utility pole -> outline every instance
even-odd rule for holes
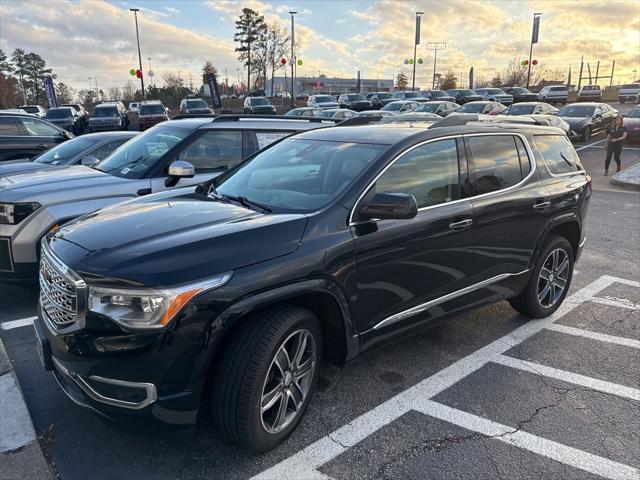
[[[140,78],[141,84],[142,100],[145,101],[144,78],[143,69],[142,64],[140,46],[139,33],[137,15],[140,9],[136,8],[130,8],[129,10],[133,12],[135,21],[136,33],[137,45],[139,61],[139,67],[141,74]]]
[[[89,96],[91,101],[93,101],[92,88],[93,88],[92,83],[92,77],[88,77],[89,85]]]
[[[612,67],[611,71],[610,82],[609,86],[611,89],[613,80],[615,65],[615,58],[612,63]]]
[[[98,87],[98,81],[97,77],[94,77],[94,79],[96,95],[97,102],[101,101],[100,100],[99,92]]]
[[[148,62],[148,73],[150,77],[150,80],[149,82],[151,86],[151,84],[153,80],[153,74],[151,62],[152,61],[152,57],[149,57],[147,58]]]
[[[442,50],[446,49],[446,42],[428,42],[426,45],[426,50],[434,51],[434,63],[433,70],[432,89],[435,89],[436,78],[437,58],[437,54],[438,50]]]
[[[539,31],[540,17],[543,13],[534,13],[533,17],[532,36],[531,35],[530,49],[528,65],[527,80],[526,87],[529,88],[530,84],[531,66],[532,58],[532,54],[533,44],[538,42]]]
[[[412,91],[416,90],[415,89],[415,81],[416,65],[416,61],[417,45],[420,44],[421,17],[425,12],[416,12],[415,31],[415,37],[413,57],[413,63],[412,86]]]
[[[582,78],[583,72],[584,61],[584,57],[582,54],[581,59],[579,74],[579,79],[577,87],[577,91],[580,91]]]
[[[291,18],[291,56],[290,61],[291,65],[291,105],[293,109],[295,106],[295,90],[294,86],[295,82],[295,77],[294,66],[295,62],[294,55],[295,37],[294,20],[294,15],[298,13],[295,11],[289,11]]]

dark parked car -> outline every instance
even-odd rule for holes
[[[380,109],[392,101],[396,100],[396,97],[392,93],[388,92],[373,92],[375,93],[370,93],[366,95],[366,99],[370,101],[372,105],[372,109]]]
[[[301,133],[276,143],[199,189],[161,193],[102,209],[62,227],[42,243],[40,304],[35,329],[45,368],[51,369],[65,392],[76,402],[124,425],[137,425],[146,420],[172,428],[187,428],[195,423],[199,409],[206,410],[220,435],[255,451],[267,451],[286,439],[297,426],[313,395],[324,361],[342,364],[383,341],[439,321],[464,310],[506,299],[527,317],[548,317],[561,305],[571,285],[573,268],[586,239],[584,222],[591,193],[590,183],[567,136],[550,127],[469,126],[428,129],[398,125],[336,127]]]
[[[64,142],[73,137],[69,132],[46,121],[27,114],[20,114],[0,113],[0,161],[32,158],[38,155],[59,143]]]
[[[617,110],[604,103],[577,103],[567,105],[561,108],[556,115],[566,121],[570,126],[570,138],[578,138],[585,142],[589,140],[592,135],[609,129],[614,119],[618,114]]]
[[[68,104],[62,104],[61,107],[70,107],[74,109],[78,113],[82,119],[81,123],[83,132],[87,130],[89,125],[89,120],[90,116],[88,111],[84,107],[83,105],[75,103],[70,103]]]
[[[47,169],[51,167],[60,167],[81,164],[94,164],[103,159],[124,143],[135,136],[137,132],[103,132],[99,133],[88,134],[73,138],[52,148],[30,160],[21,160],[7,161],[0,163],[0,178],[21,173]]]
[[[422,96],[421,92],[417,91],[395,91],[393,94],[396,100],[409,100],[419,102],[425,102],[429,100]]]
[[[486,100],[498,102],[508,106],[513,103],[513,96],[510,94],[508,94],[499,88],[480,88],[476,90],[477,94],[482,96],[484,100]]]
[[[415,112],[427,112],[434,113],[442,117],[444,117],[456,111],[461,107],[457,104],[451,101],[428,101],[430,102],[422,103],[416,108]]]
[[[285,113],[285,116],[304,117],[313,117],[318,116],[323,111],[319,108],[311,107],[298,107],[300,108],[295,108]]]
[[[341,94],[338,99],[338,102],[341,108],[349,109],[357,112],[369,110],[372,108],[372,102],[366,99],[364,95],[360,94],[352,94]]]
[[[79,134],[83,132],[82,123],[82,118],[72,107],[58,107],[49,109],[45,115],[45,120],[58,126],[74,134]]]
[[[179,111],[182,114],[211,114],[215,112],[211,109],[208,105],[204,99],[198,98],[187,98],[181,100]]]
[[[526,102],[534,102],[538,100],[538,97],[536,93],[530,92],[527,88],[523,87],[513,86],[515,87],[507,87],[501,88],[504,92],[513,96],[513,103]]]
[[[533,102],[522,102],[510,106],[501,114],[508,115],[524,115],[539,114],[552,115],[558,112],[558,109],[545,102],[531,101]]]
[[[129,123],[129,121],[126,109],[122,103],[123,102],[105,102],[94,107],[91,117],[89,119],[89,131],[92,132],[110,130],[127,130]]]
[[[149,102],[142,102],[138,108],[138,122],[140,131],[143,131],[161,122],[168,120],[169,118],[166,107],[159,101],[151,101]]]
[[[422,96],[430,101],[446,101],[455,102],[455,98],[447,93],[446,91],[442,90],[426,90],[428,91],[421,92]]]
[[[453,97],[456,103],[460,105],[473,101],[479,101],[484,100],[482,96],[477,94],[474,90],[468,89],[451,89],[447,90],[447,94]]]
[[[636,141],[640,140],[640,106],[635,106],[624,116],[623,121],[623,126],[627,129],[628,135],[628,141]]]
[[[276,115],[276,109],[271,103],[269,99],[263,96],[249,96],[245,98],[244,105],[244,114],[267,114]]]

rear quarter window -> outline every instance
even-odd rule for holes
[[[465,143],[467,154],[471,158],[472,170],[472,176],[476,195],[479,195],[508,188],[519,183],[524,176],[519,153],[515,137],[510,135],[483,135],[479,136],[467,137]]]
[[[535,135],[534,140],[535,146],[540,153],[547,167],[552,174],[561,174],[577,172],[584,170],[577,153],[575,149],[567,137],[563,135]]]

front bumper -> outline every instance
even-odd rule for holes
[[[120,123],[99,124],[95,124],[89,123],[89,127],[92,131],[96,132],[99,131],[109,131],[120,130]]]

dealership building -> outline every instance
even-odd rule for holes
[[[357,92],[358,78],[342,78],[318,76],[320,77],[300,77],[296,78],[294,87],[296,95],[303,93],[312,94],[335,94]],[[388,92],[394,90],[393,84],[393,80],[387,79],[366,79],[360,78],[360,92],[363,93],[382,91]],[[274,87],[274,93],[279,92],[291,91],[291,77],[276,77],[273,79]],[[271,85],[272,81],[269,77],[265,90],[268,96],[271,91]]]

